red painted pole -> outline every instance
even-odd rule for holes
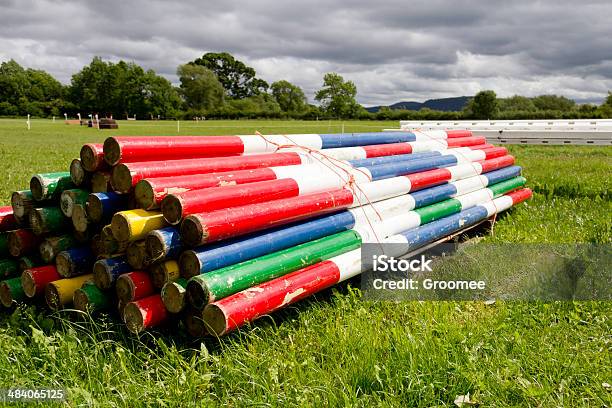
[[[297,180],[286,178],[277,180],[271,180],[241,185],[194,190],[188,192],[168,195],[162,202],[161,209],[165,219],[171,224],[178,224],[184,216],[199,213],[209,212],[222,209],[292,197],[300,196],[300,189]]]
[[[134,271],[121,275],[117,280],[115,289],[118,299],[126,303],[132,301],[139,300],[149,296],[153,295],[156,291],[149,273],[141,271]]]
[[[276,179],[276,174],[269,168],[254,169],[191,175],[151,178],[144,179],[138,182],[135,187],[135,197],[140,207],[146,209],[153,209],[158,208],[162,201],[168,194],[179,193],[192,190],[225,186],[236,184],[243,184]]]
[[[158,326],[164,322],[169,315],[162,301],[161,295],[157,294],[126,304],[126,305],[123,311],[123,318],[128,329],[133,333],[139,333],[144,330],[153,327]]]
[[[5,231],[13,230],[18,228],[18,224],[17,220],[14,216],[12,206],[5,206],[0,208],[0,232]]]
[[[333,285],[340,280],[340,270],[334,262],[327,260],[317,264],[307,267],[284,276],[264,283],[257,286],[256,296],[252,296],[248,289],[208,305],[203,311],[203,320],[209,325],[208,329],[216,335],[223,335],[265,314],[271,313],[287,305],[298,301]]]
[[[307,218],[328,213],[349,207],[353,202],[353,193],[346,188],[333,191],[306,195],[256,204],[248,205],[210,212],[191,215],[185,218],[181,226],[181,237],[187,245],[194,246],[202,245],[208,242],[216,241]]]
[[[49,265],[28,269],[24,271],[21,277],[22,285],[25,294],[30,298],[41,295],[44,293],[46,285],[62,278],[58,273],[55,265]]]
[[[162,177],[221,172],[278,166],[284,166],[302,164],[310,160],[307,156],[296,153],[272,153],[270,154],[260,154],[245,156],[204,158],[196,159],[172,160],[129,163],[124,163],[114,166],[111,177],[111,184],[116,191],[126,193],[140,180],[152,177]]]
[[[98,143],[90,143],[82,146],[80,153],[81,164],[86,171],[93,172],[104,169],[108,167],[104,160],[103,145]]]
[[[108,164],[113,165],[127,161],[146,161],[166,159],[180,159],[203,157],[217,157],[238,155],[244,153],[244,145],[241,138],[234,136],[191,136],[169,137],[110,137],[104,141],[104,158]]]

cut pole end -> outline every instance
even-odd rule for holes
[[[111,185],[116,192],[123,193],[127,193],[131,190],[132,186],[132,175],[128,167],[124,164],[118,164],[112,169],[111,176]]]
[[[202,265],[196,254],[194,250],[187,250],[182,253],[179,259],[179,263],[180,271],[182,277],[188,279],[192,277],[196,276],[200,274]]]
[[[158,208],[153,187],[149,181],[144,179],[136,183],[134,190],[135,199],[139,207],[148,210],[150,210]]]
[[[208,332],[212,335],[217,336],[221,336],[225,334],[227,330],[227,326],[226,319],[225,315],[222,309],[218,306],[214,304],[210,304],[205,307],[203,314],[203,318],[204,324]]]
[[[161,210],[164,217],[166,221],[172,225],[176,225],[180,223],[182,219],[183,213],[182,203],[180,197],[172,194],[168,194],[162,201],[161,206]]]
[[[161,293],[162,299],[167,310],[171,313],[178,313],[182,311],[185,306],[185,296],[186,290],[181,285],[174,282],[167,282],[163,287]]]
[[[123,311],[123,318],[126,325],[129,331],[135,334],[141,333],[144,329],[144,317],[142,312],[139,306],[135,302],[127,303]]]
[[[117,140],[113,137],[108,137],[104,142],[103,147],[104,155],[104,159],[110,166],[114,166],[118,164],[121,159],[121,148]]]

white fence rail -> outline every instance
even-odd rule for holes
[[[485,136],[489,142],[500,144],[550,144],[561,145],[565,144],[586,145],[612,145],[612,119],[594,120],[524,120],[502,121],[400,121],[400,129],[394,130],[416,130],[461,129],[472,130],[478,135]]]

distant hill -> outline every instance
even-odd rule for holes
[[[471,97],[465,96],[455,97],[428,100],[422,103],[421,102],[407,101],[395,103],[389,106],[390,109],[395,110],[401,110],[399,109],[417,111],[423,108],[427,108],[440,111],[461,111],[468,102]],[[370,107],[365,108],[368,112],[375,113],[380,110],[381,106]]]

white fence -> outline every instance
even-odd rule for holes
[[[501,144],[558,144],[601,145],[612,145],[612,119],[594,120],[523,120],[501,121],[400,121],[400,129],[394,130],[430,130],[463,129],[472,130],[475,134],[485,136],[489,142]]]

